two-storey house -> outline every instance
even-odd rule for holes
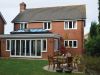
[[[20,12],[12,21],[12,22],[14,25],[14,30],[10,33],[12,34],[2,35],[1,34],[2,40],[2,52],[1,50],[2,56],[13,57],[24,57],[41,58],[47,58],[48,55],[54,55],[54,52],[60,50],[62,46],[67,50],[71,52],[71,53],[75,55],[76,54],[82,54],[83,50],[84,34],[84,30],[86,15],[86,10],[85,5],[80,5],[62,6],[55,7],[37,8],[28,9],[27,10],[26,5],[23,1],[20,5]]]

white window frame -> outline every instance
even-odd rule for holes
[[[52,23],[49,21],[45,21],[47,22],[43,22],[43,28],[43,29],[47,30],[51,30],[52,28]],[[47,29],[45,29],[45,24],[44,23],[46,23],[47,27]],[[48,28],[49,23],[48,25],[49,22],[50,24],[50,28]]]
[[[67,21],[64,21],[64,30],[68,30],[68,29],[77,29],[77,21],[74,20],[67,20]],[[69,22],[72,22],[72,28],[69,28]],[[68,23],[67,23],[68,25],[66,26],[66,22],[68,22]],[[74,22],[76,23],[74,24]],[[75,27],[74,26],[75,25]],[[67,28],[66,28],[67,27]]]
[[[27,23],[20,23],[20,29],[19,27],[20,30],[24,29],[27,29],[28,28],[28,24]],[[26,24],[26,28],[25,28],[25,24]],[[22,28],[21,26],[22,24]]]
[[[47,52],[47,39],[42,39],[41,45],[42,51],[43,52]],[[46,40],[46,50],[43,50],[43,40]]]
[[[6,52],[7,51],[10,51],[11,47],[11,40],[6,40]],[[7,41],[9,41],[9,50],[7,48],[8,48]]]
[[[78,40],[64,40],[64,47],[68,48],[65,46],[65,42],[67,41],[68,43],[68,47],[69,45],[69,41],[72,41],[72,46],[71,48],[78,48]],[[74,47],[74,43],[73,42],[76,41],[76,47]]]

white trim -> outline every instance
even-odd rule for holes
[[[20,57],[21,55],[21,39],[20,41]]]
[[[44,48],[42,47],[42,40],[46,40],[46,51],[47,51],[47,39],[6,39],[11,41],[14,40],[15,42],[14,42],[15,45],[14,45],[14,48],[15,48],[15,54],[14,55],[11,55],[11,45],[10,45],[10,57],[32,57],[32,58],[42,58],[42,49]],[[31,55],[31,42],[32,40],[35,40],[35,56],[33,56]],[[41,41],[41,55],[40,56],[37,56],[37,42],[39,40]],[[21,55],[21,40],[24,40],[25,41],[25,49],[24,50],[25,50],[25,53],[24,56],[23,55]],[[20,50],[19,51],[20,51],[20,54],[19,55],[16,55],[16,42],[18,40],[20,41]],[[30,55],[28,56],[26,55],[26,46],[27,44],[26,44],[26,40],[29,40],[30,41],[29,43],[30,43],[29,47],[30,46],[30,50],[29,50]],[[11,43],[10,43],[11,44]]]
[[[16,54],[16,39],[15,41],[15,56]]]
[[[24,54],[26,57],[26,40],[24,40],[25,42],[25,46],[24,51],[25,49],[25,54]]]
[[[15,56],[11,55],[10,57],[22,57],[25,58],[23,57],[28,58],[42,58],[42,56]]]
[[[78,40],[64,40],[64,48],[65,46],[65,42],[68,41],[68,45],[69,45],[69,41],[72,41],[72,46],[71,48],[78,48]],[[76,47],[73,46],[75,44],[73,42],[76,41]]]
[[[18,38],[20,39],[24,38],[22,39],[26,38],[24,39],[28,38],[26,39],[38,38],[36,37],[41,38],[46,38],[50,37],[51,39],[51,37],[56,38],[60,38],[62,36],[58,34],[53,34],[49,33],[51,34],[41,34],[43,35],[39,34],[15,34],[17,35],[13,34],[10,34],[0,35],[0,37],[8,39],[16,38],[17,40]]]
[[[31,41],[33,40],[30,40],[30,57],[31,55]]]
[[[48,21],[43,20],[41,21],[37,21],[33,20],[35,21],[25,22],[14,22],[15,23],[25,23],[36,22],[50,22]],[[69,21],[67,19],[64,19],[60,20],[52,20],[52,22],[55,21]],[[85,19],[68,19],[71,20],[87,20]],[[12,22],[12,23],[13,23],[13,22]]]

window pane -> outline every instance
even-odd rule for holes
[[[69,28],[72,28],[72,21],[69,21]]]
[[[26,40],[26,56],[30,56],[30,40]]]
[[[69,41],[69,46],[72,47],[72,41]]]
[[[73,24],[73,28],[76,28],[76,21],[74,21]]]
[[[46,51],[46,40],[43,40],[43,51]]]
[[[11,40],[11,55],[15,55],[15,40]]]
[[[21,23],[20,26],[21,31],[22,30],[27,28],[27,23]]]
[[[44,25],[44,29],[47,29],[47,23],[45,21]]]
[[[65,41],[65,47],[68,47],[68,41]]]
[[[68,28],[68,22],[65,22],[65,28]]]
[[[73,47],[77,47],[77,42],[75,41],[73,41]]]
[[[50,26],[50,22],[48,22],[48,29],[52,28]]]
[[[58,39],[55,39],[54,42],[54,47],[55,51],[58,50]]]
[[[25,55],[25,40],[21,40],[21,54],[22,56]]]
[[[37,56],[41,56],[41,40],[37,40]]]
[[[7,40],[7,50],[10,50],[10,40]]]
[[[35,40],[32,40],[31,43],[31,55],[34,56],[35,56]]]
[[[23,24],[20,24],[20,28],[22,31],[23,28]]]
[[[27,29],[27,24],[25,23],[24,29]]]
[[[20,40],[16,40],[16,55],[20,55]]]

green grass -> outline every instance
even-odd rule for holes
[[[48,64],[46,60],[32,60],[18,59],[0,59],[0,75],[84,75],[82,74],[75,74],[71,73],[73,74],[60,73],[54,72],[50,72],[43,70],[43,67]]]

